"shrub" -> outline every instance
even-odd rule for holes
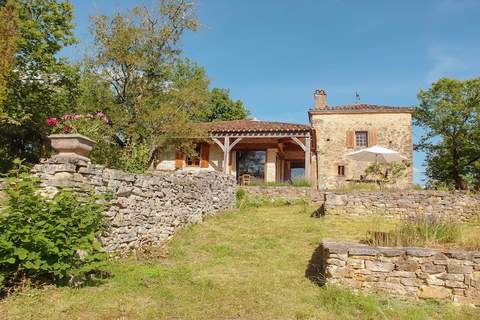
[[[307,187],[311,186],[311,184],[309,180],[302,178],[294,178],[292,182],[292,186],[299,187]]]
[[[78,284],[81,280],[85,280],[102,266],[103,255],[100,244],[96,238],[101,229],[101,213],[104,207],[96,196],[88,195],[79,199],[77,195],[69,191],[61,191],[51,199],[41,195],[38,186],[38,181],[27,173],[21,163],[17,161],[18,168],[11,172],[5,180],[5,191],[8,198],[1,204],[5,207],[0,211],[0,288],[14,287],[19,281],[27,279],[35,283],[44,282],[62,284]]]
[[[434,215],[412,215],[405,218],[394,231],[386,233],[387,232],[369,232],[367,242],[372,245],[381,246],[424,246],[429,245],[453,243],[459,239],[460,235],[460,228],[458,224],[445,221]]]

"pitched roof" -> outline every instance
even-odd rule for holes
[[[368,104],[353,104],[349,105],[329,106],[325,109],[315,108],[310,109],[309,112],[311,114],[326,113],[413,113],[414,109],[413,107],[401,107],[380,105]]]
[[[233,120],[229,121],[221,121],[205,123],[200,123],[199,125],[210,132],[214,133],[237,132],[277,132],[281,131],[285,132],[302,131],[309,131],[312,129],[310,125],[279,122],[264,121],[250,120]]]

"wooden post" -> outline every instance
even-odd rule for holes
[[[229,157],[230,151],[230,141],[229,137],[225,137],[224,146],[224,173],[228,174]]]
[[[311,174],[311,140],[310,136],[307,136],[305,139],[305,179],[310,182]]]

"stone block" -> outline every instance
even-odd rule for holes
[[[346,265],[346,262],[342,260],[329,258],[329,259],[326,260],[327,264],[332,265],[338,266],[342,267]]]
[[[396,277],[407,278],[416,278],[416,276],[415,272],[403,271],[393,271],[392,274],[392,276]]]
[[[419,269],[419,265],[417,261],[406,259],[402,259],[395,262],[396,266],[396,270],[402,271],[406,271],[413,272]]]
[[[401,255],[405,253],[405,250],[401,249],[393,248],[382,247],[378,248],[379,253],[387,257],[396,257]]]
[[[418,297],[424,299],[447,299],[451,297],[451,290],[447,288],[438,286],[439,287],[429,286],[424,286],[419,289]]]
[[[373,261],[367,260],[365,263],[366,269],[377,272],[390,272],[394,270],[395,269],[395,265],[393,263],[389,262]]]
[[[451,288],[460,288],[464,289],[468,287],[464,284],[464,283],[460,281],[446,280],[445,282],[445,286]]]
[[[423,281],[419,279],[413,278],[402,278],[400,281],[401,284],[407,286],[419,287],[420,286],[423,284]]]
[[[462,282],[464,281],[465,277],[463,274],[451,274],[446,273],[438,275],[437,274],[437,278],[443,280],[461,281]]]
[[[462,251],[451,251],[449,252],[445,252],[445,255],[450,258],[452,259],[465,260],[469,258],[470,258],[470,254],[466,252]]]
[[[352,268],[355,269],[363,269],[365,266],[365,261],[361,259],[348,259],[347,262],[347,266]]]
[[[436,251],[430,249],[422,248],[407,248],[406,250],[406,254],[410,256],[417,257],[430,257],[435,255],[436,253]]]
[[[366,246],[361,246],[356,247],[353,247],[348,250],[349,257],[350,256],[376,256],[378,252],[378,250],[374,248]]]
[[[445,282],[444,281],[437,278],[433,276],[430,276],[425,279],[425,280],[428,285],[443,286],[444,286]]]
[[[422,266],[422,270],[427,273],[432,274],[442,273],[445,272],[445,267],[446,266],[442,265],[427,264]]]
[[[447,268],[448,273],[459,274],[469,274],[473,272],[473,266],[465,265],[461,265],[449,264],[448,263]]]
[[[347,260],[348,256],[346,253],[342,254],[332,253],[330,253],[329,258],[333,258],[341,260]]]

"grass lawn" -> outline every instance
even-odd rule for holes
[[[393,227],[393,223],[379,218],[348,218],[330,217],[318,219],[310,217],[310,210],[303,205],[264,207],[230,212],[210,218],[205,223],[191,226],[179,232],[165,248],[152,250],[151,254],[133,257],[110,259],[107,268],[112,276],[99,285],[77,289],[48,287],[40,289],[28,289],[10,296],[0,303],[0,319],[480,319],[480,311],[465,307],[456,307],[450,304],[430,302],[406,302],[377,295],[355,295],[346,290],[335,288],[319,288],[305,278],[305,271],[312,254],[323,238],[340,239],[359,239],[364,237],[367,229],[386,230]]]

